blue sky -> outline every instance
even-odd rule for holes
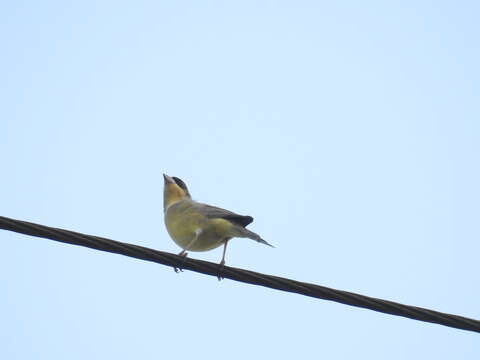
[[[242,238],[230,242],[226,264],[474,318],[480,319],[478,273],[480,197],[479,146],[480,50],[479,4],[468,1],[318,2],[314,1],[170,2],[16,2],[0,4],[1,75],[0,100],[2,171],[0,215],[106,237],[172,252],[179,251],[164,229],[162,209],[163,172],[184,179],[195,199],[255,217],[250,228],[277,247],[273,249]],[[1,231],[0,357],[7,359],[156,359],[163,357],[236,359],[270,357],[389,359],[477,359],[478,334],[359,309],[187,272],[176,274],[170,268],[116,255]],[[218,262],[222,249],[190,254],[194,257]]]

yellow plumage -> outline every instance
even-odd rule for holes
[[[237,237],[250,238],[258,242],[271,246],[258,235],[245,228],[250,223],[253,221],[253,217],[239,215],[227,210],[205,204],[199,203],[191,199],[188,189],[183,181],[176,177],[171,177],[164,174],[165,183],[164,190],[164,217],[167,230],[169,234],[176,244],[183,249],[179,255],[187,256],[187,251],[206,251],[224,245],[224,249],[221,264],[222,266],[225,262],[225,254],[227,242],[233,237]]]

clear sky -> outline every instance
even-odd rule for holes
[[[110,238],[172,252],[181,251],[168,237],[162,220],[163,172],[184,179],[194,198],[256,218],[250,228],[277,247],[273,249],[243,238],[231,241],[226,258],[230,265],[479,319],[480,113],[480,5],[473,1],[134,1],[13,1],[0,4],[0,112],[2,165],[0,215]],[[478,334],[229,281],[188,272],[177,274],[170,268],[129,258],[0,230],[0,359],[243,359],[247,358],[404,359],[479,359],[480,339]],[[194,257],[219,262],[222,249],[190,254]]]

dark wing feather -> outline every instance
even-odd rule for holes
[[[195,203],[194,207],[200,212],[208,218],[221,218],[229,221],[240,226],[245,227],[253,221],[253,217],[249,216],[245,216],[237,214],[228,210],[206,204],[199,203]]]
[[[237,215],[228,215],[223,217],[223,219],[229,220],[231,222],[239,225],[243,227],[245,227],[251,223],[253,222],[253,217],[249,216]]]

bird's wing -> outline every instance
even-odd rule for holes
[[[206,204],[200,203],[195,203],[194,206],[197,210],[208,218],[221,218],[230,221],[235,224],[245,227],[253,221],[253,217],[240,215],[228,210]]]

